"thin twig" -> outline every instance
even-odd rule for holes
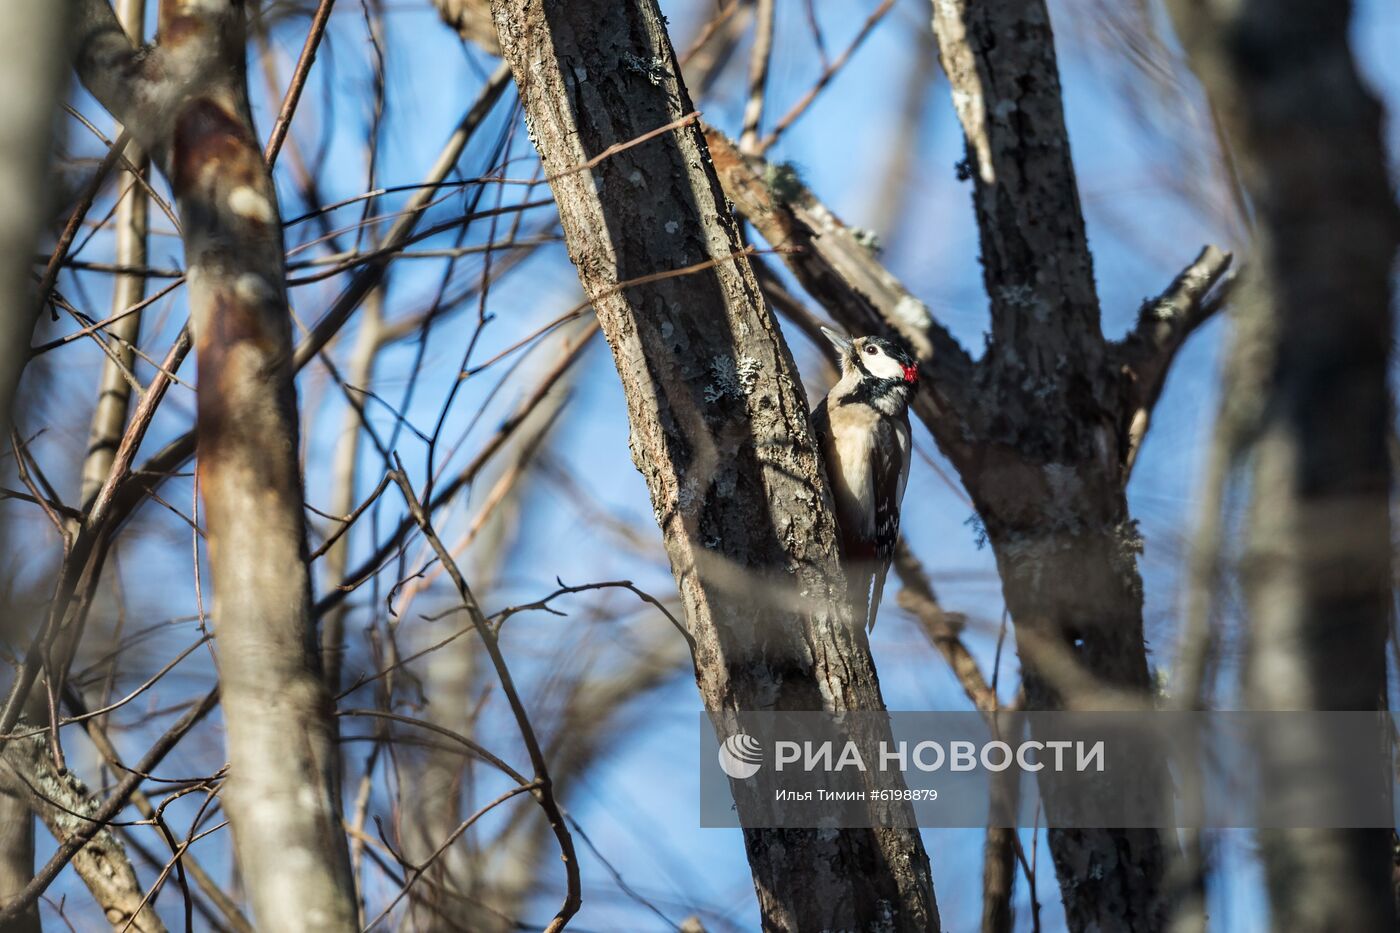
[[[741,151],[750,154],[759,153],[760,132],[765,100],[765,94],[772,53],[775,12],[775,0],[758,0],[753,45],[751,52],[748,80],[748,98],[745,108],[739,144]]]
[[[289,130],[303,90],[307,81],[332,10],[334,0],[321,0],[311,20],[309,31],[277,118],[272,128],[264,153],[264,160],[270,166],[274,164]]]
[[[486,618],[450,553],[437,535],[402,466],[396,459],[397,468],[394,477],[416,523],[447,571],[483,643],[511,709],[532,764],[536,786],[533,793],[543,810],[560,848],[560,855],[566,866],[566,893],[562,905],[544,933],[559,933],[581,906],[581,891],[578,864],[571,835],[554,796],[548,767],[528,715],[517,691],[510,671],[500,650],[495,632]]]
[[[782,134],[809,108],[819,95],[840,71],[852,55],[893,6],[895,0],[883,0],[862,25],[856,36],[843,52],[826,67],[817,81],[808,91],[778,122],[771,133],[760,142],[754,154],[761,155],[774,145]]]
[[[143,780],[143,775],[153,770],[183,737],[217,705],[219,693],[216,689],[211,691],[156,741],[141,759],[135,769],[122,780],[113,792],[59,847],[43,868],[36,872],[32,881],[0,910],[0,929],[19,918],[44,892],[77,852],[103,827],[108,826]]]

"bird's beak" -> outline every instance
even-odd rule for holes
[[[822,333],[837,350],[840,357],[844,359],[851,351],[853,347],[852,342],[847,338],[828,328],[823,326],[821,329]]]

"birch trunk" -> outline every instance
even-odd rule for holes
[[[291,342],[280,220],[274,188],[251,121],[246,87],[245,4],[162,0],[157,46],[137,53],[103,0],[84,0],[80,25],[79,74],[89,89],[133,134],[169,178],[182,222],[192,330],[198,359],[198,476],[204,503],[214,596],[213,609],[230,768],[224,799],[242,875],[260,930],[350,930],[356,923],[356,905],[339,808],[334,720],[319,664],[310,605]]]

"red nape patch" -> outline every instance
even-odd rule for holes
[[[918,376],[918,369],[917,365],[903,366],[903,378],[906,383],[916,383]]]

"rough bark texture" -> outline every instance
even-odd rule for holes
[[[63,841],[84,828],[101,803],[72,772],[58,772],[49,756],[45,733],[38,732],[6,744],[0,766],[18,781],[31,808],[42,820],[56,840]],[[103,910],[114,931],[130,930],[139,933],[163,933],[166,929],[151,904],[144,904],[145,894],[122,843],[113,830],[102,827],[73,857],[72,866]]]
[[[776,323],[764,305],[730,216],[698,127],[690,122],[584,167],[608,149],[679,121],[693,110],[654,0],[619,3],[548,0],[496,0],[493,11],[504,55],[514,69],[534,141],[554,190],[569,250],[610,345],[628,402],[633,459],[647,480],[694,642],[695,675],[707,709],[719,713],[758,709],[883,709],[866,637],[842,604],[835,523],[800,384]],[[939,927],[927,860],[917,833],[905,830],[858,830],[833,833],[755,831],[744,834],[766,929],[780,930],[860,929],[927,930]],[[620,289],[619,282],[699,265],[698,271]]]
[[[1062,644],[1097,686],[1146,694],[1150,688],[1136,556],[1141,545],[1123,491],[1171,358],[1212,307],[1202,301],[1228,268],[1229,256],[1209,248],[1157,300],[1145,306],[1138,327],[1121,342],[1105,341],[1064,121],[1053,40],[1045,5],[1037,0],[982,5],[950,0],[932,5],[940,53],[968,139],[967,176],[972,180],[992,321],[986,354],[974,361],[840,220],[807,191],[790,169],[742,157],[712,131],[709,136],[726,193],[772,245],[799,247],[784,259],[802,284],[848,330],[895,336],[911,346],[929,377],[913,405],[959,473],[983,521],[998,562],[1007,606],[1015,623],[1029,710],[1063,706],[1066,688],[1037,657]],[[1156,930],[1163,923],[1162,877],[1166,859],[1162,839],[1153,831],[1051,831],[1050,840],[1071,930]],[[1046,786],[1047,805],[1054,811],[1054,788]]]
[[[1059,707],[1059,692],[1037,670],[1031,638],[1063,640],[1089,672],[1109,686],[1149,692],[1150,681],[1142,623],[1142,589],[1135,558],[1141,547],[1125,496],[1127,454],[1121,376],[1113,371],[1101,330],[1098,299],[1065,125],[1053,35],[1044,0],[983,4],[955,0],[932,3],[935,33],[968,144],[966,173],[971,177],[992,326],[987,351],[978,371],[982,402],[972,420],[978,448],[975,461],[959,469],[993,546],[1021,657],[1028,710]],[[1070,930],[1158,930],[1164,920],[1161,885],[1166,863],[1163,839],[1153,830],[1051,830],[1049,839]],[[1053,823],[1053,789],[1044,781],[1048,819]]]
[[[1308,0],[1278,3],[1178,0],[1172,7],[1184,45],[1229,138],[1257,218],[1255,249],[1240,301],[1240,338],[1263,393],[1254,412],[1251,485],[1253,498],[1242,569],[1250,622],[1246,696],[1257,709],[1374,710],[1385,698],[1385,644],[1392,597],[1387,440],[1394,424],[1386,380],[1393,334],[1391,274],[1400,233],[1400,220],[1387,172],[1380,105],[1359,78],[1347,41],[1351,4]],[[1392,889],[1391,831],[1307,831],[1260,834],[1274,928],[1298,931],[1395,929]],[[1327,734],[1276,752],[1283,767],[1306,768],[1310,758],[1332,755]]]
[[[199,368],[198,415],[199,480],[204,498],[230,773],[223,800],[232,826],[242,876],[261,930],[344,930],[354,927],[356,910],[338,802],[334,726],[315,648],[306,563],[290,326],[284,287],[283,245],[275,192],[254,133],[246,95],[245,14],[243,2],[166,0],[160,8],[159,46],[134,51],[105,2],[84,0],[78,70],[89,90],[125,124],[170,179],[183,227],[192,326]]]
[[[1143,691],[1148,683],[1136,557],[1137,540],[1123,491],[1135,450],[1171,356],[1201,320],[1200,301],[1225,271],[1230,257],[1208,248],[1159,299],[1144,307],[1142,324],[1121,343],[1112,344],[1076,323],[1056,335],[1045,321],[1002,325],[1008,343],[990,342],[986,357],[976,362],[838,218],[807,190],[789,168],[742,156],[713,129],[707,134],[726,193],[771,245],[798,248],[783,258],[803,286],[849,331],[898,337],[915,352],[928,376],[912,406],[953,463],[983,518],[1002,573],[1004,594],[1017,628],[1029,709],[1058,706],[1065,686],[1037,662],[1051,643],[1064,645],[1101,686]],[[1159,887],[1163,856],[1156,832],[1051,832],[1072,929],[1154,929],[1160,918]],[[993,313],[1036,315],[1033,295],[1022,282],[1015,302],[993,302]],[[1054,346],[1060,353],[1045,376],[1043,349]],[[1082,355],[1073,348],[1080,340],[1091,344]],[[1001,221],[978,214],[985,227]],[[1092,312],[1082,308],[1065,313],[1082,316]]]

